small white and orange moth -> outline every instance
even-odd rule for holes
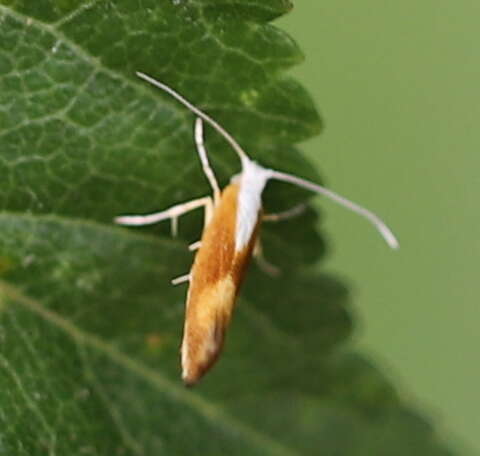
[[[261,221],[266,219],[277,220],[295,215],[300,211],[296,208],[281,214],[264,215],[262,211],[261,196],[267,181],[273,179],[285,181],[324,195],[366,218],[377,228],[390,247],[398,249],[398,242],[388,227],[372,212],[319,185],[287,173],[265,168],[250,159],[234,138],[218,123],[171,88],[143,73],[136,73],[139,77],[168,93],[185,106],[197,116],[195,126],[195,142],[204,172],[213,190],[213,199],[209,196],[190,201],[153,214],[120,216],[115,219],[116,223],[127,225],[144,225],[170,219],[175,234],[178,216],[197,208],[205,207],[205,222],[201,240],[191,245],[189,249],[197,251],[190,273],[172,280],[173,285],[189,281],[186,305],[186,312],[181,352],[182,378],[186,385],[194,385],[215,362],[220,354],[242,280],[254,250],[260,252],[257,236]],[[242,170],[221,192],[209,163],[203,139],[203,119],[225,138],[241,159]],[[264,266],[272,271],[273,267],[264,262]]]

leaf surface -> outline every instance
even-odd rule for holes
[[[131,455],[294,455],[449,454],[425,419],[408,409],[382,374],[345,344],[354,326],[346,288],[335,277],[311,275],[304,267],[320,259],[325,250],[313,211],[283,224],[265,226],[264,243],[267,256],[281,266],[288,280],[267,278],[253,268],[239,303],[223,358],[199,387],[188,391],[179,382],[178,349],[184,309],[185,289],[170,287],[169,279],[187,272],[192,259],[185,243],[197,240],[201,226],[200,213],[181,218],[180,240],[171,240],[166,226],[129,230],[113,226],[112,218],[118,214],[149,212],[210,193],[193,148],[192,115],[166,95],[146,85],[133,74],[139,69],[169,84],[220,121],[259,162],[318,181],[317,172],[291,145],[317,133],[321,126],[317,112],[304,89],[284,72],[304,58],[293,40],[267,22],[292,8],[288,0],[90,0],[0,0],[0,315],[0,451],[10,455]],[[224,184],[240,168],[236,157],[212,131],[207,131],[207,143],[219,180]],[[304,192],[274,183],[265,194],[266,211],[284,210],[306,197]]]

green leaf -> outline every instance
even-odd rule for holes
[[[292,8],[287,0],[74,0],[0,0],[0,262],[0,452],[9,455],[79,454],[158,455],[309,455],[324,454],[359,455],[450,455],[427,421],[408,408],[387,379],[361,356],[345,346],[354,325],[346,288],[333,277],[312,275],[304,265],[318,261],[326,248],[316,229],[317,218],[311,210],[296,220],[264,227],[265,254],[283,268],[286,280],[274,280],[252,269],[241,297],[222,360],[196,389],[186,390],[179,381],[178,350],[184,307],[185,289],[170,287],[170,279],[187,271],[192,260],[184,242],[197,240],[202,223],[199,213],[182,217],[180,241],[170,239],[167,226],[129,230],[112,225],[114,215],[154,211],[210,192],[193,149],[191,114],[173,100],[135,78],[138,69],[168,83],[221,122],[262,163],[318,180],[317,172],[291,145],[320,131],[320,119],[304,88],[285,76],[285,71],[304,57],[291,39],[266,22]],[[211,130],[206,134],[213,164],[223,185],[239,168],[237,158]],[[277,183],[265,192],[266,210],[282,210],[305,198],[305,193]]]

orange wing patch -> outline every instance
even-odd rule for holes
[[[235,252],[235,239],[237,204],[239,185],[235,183],[225,187],[212,219],[204,231],[201,242],[201,246],[197,254],[190,274],[191,278],[187,299],[184,332],[181,351],[182,359],[183,380],[188,386],[196,383],[217,359],[223,346],[226,330],[230,322],[239,288],[252,253],[258,229],[258,221],[249,243],[241,252]]]

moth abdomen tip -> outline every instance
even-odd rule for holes
[[[182,376],[183,383],[186,388],[191,388],[195,386],[198,381],[198,379],[194,379],[183,377]]]

